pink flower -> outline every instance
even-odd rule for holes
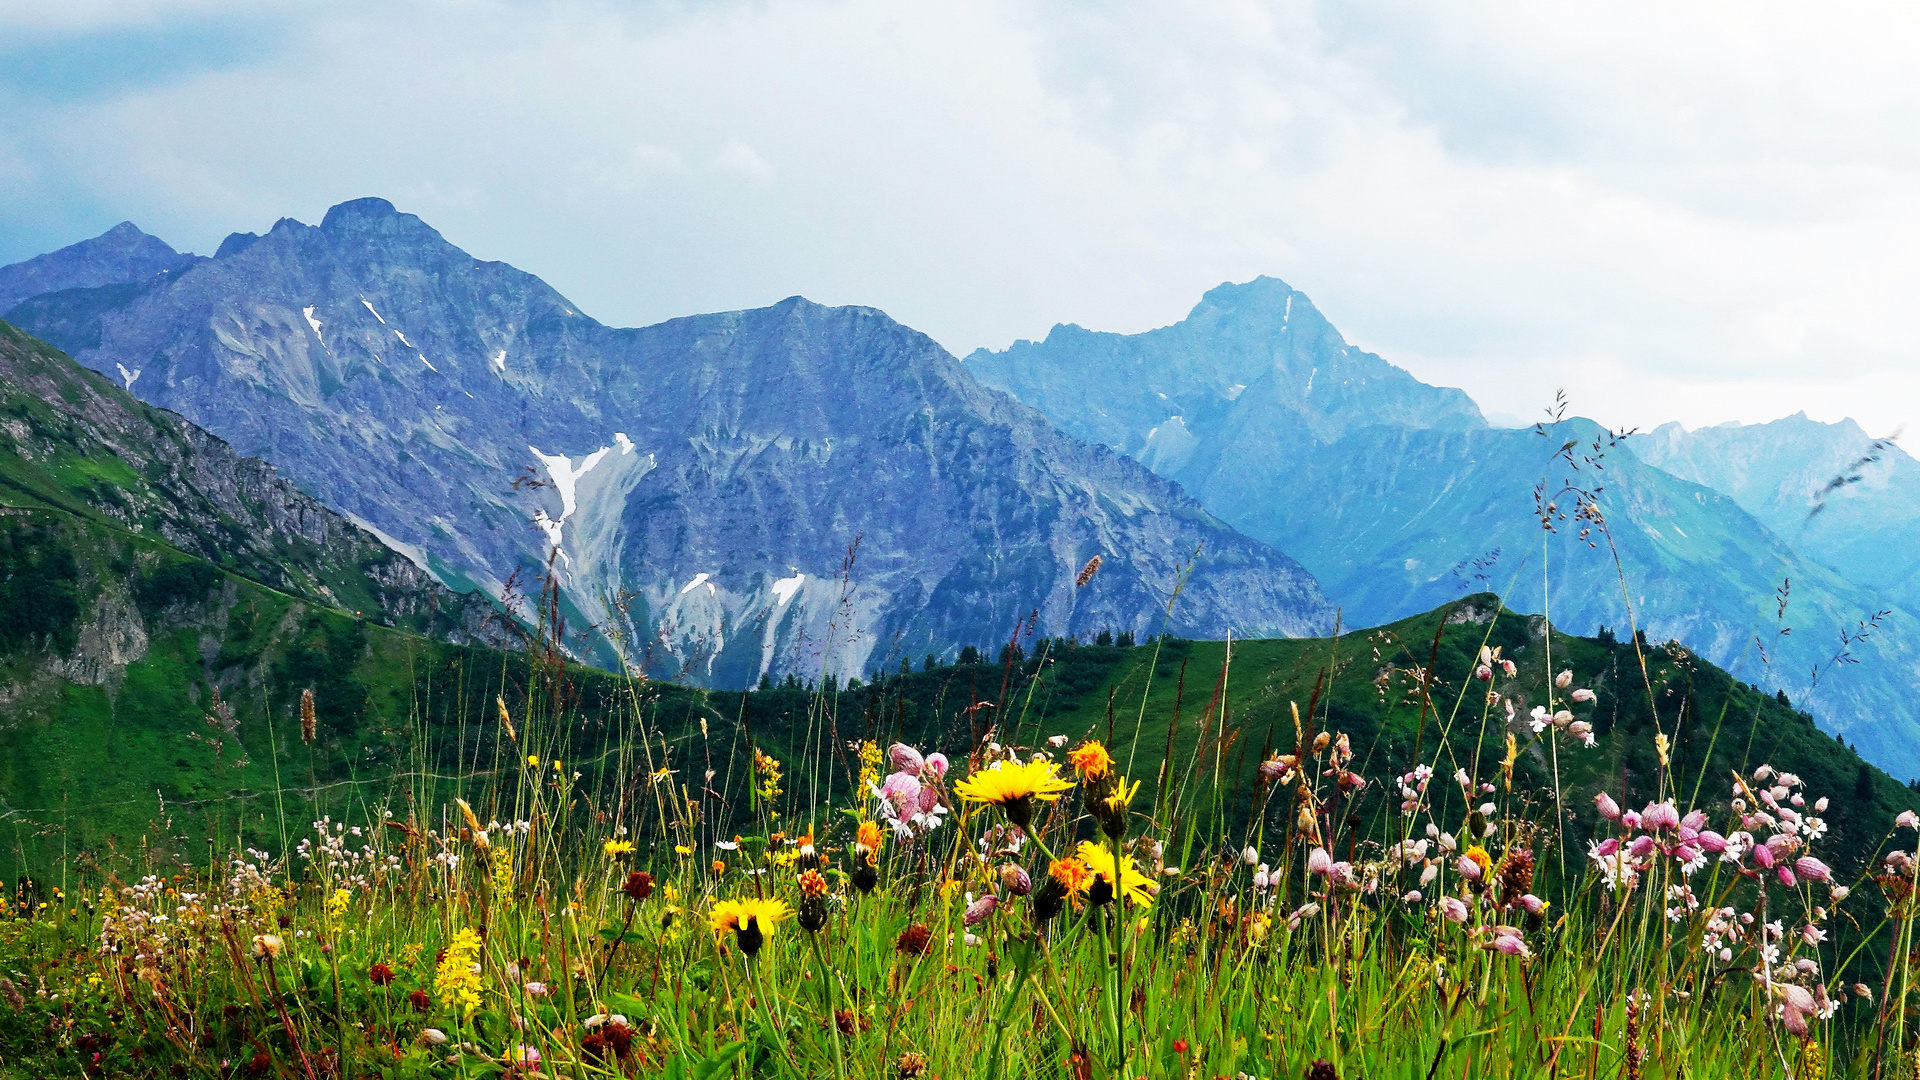
[[[1510,677],[1516,675],[1517,669],[1514,661],[1504,659],[1500,661],[1500,665],[1504,674]]]
[[[1704,811],[1696,809],[1691,811],[1681,819],[1680,824],[1681,828],[1691,830],[1696,833],[1705,828],[1708,818]]]
[[[1645,827],[1652,830],[1669,829],[1677,828],[1680,822],[1680,815],[1671,800],[1657,803],[1650,803],[1642,812],[1642,821]]]
[[[1404,894],[1403,900],[1408,903],[1418,903],[1423,899],[1423,895],[1419,889],[1412,889]]]
[[[1614,838],[1608,838],[1593,846],[1591,854],[1598,857],[1610,857],[1619,850],[1620,845],[1618,840]]]
[[[1627,810],[1621,814],[1620,823],[1628,829],[1639,829],[1642,825],[1642,819],[1639,811]]]
[[[1331,873],[1333,866],[1333,860],[1324,848],[1315,847],[1309,854],[1307,865],[1308,872],[1318,876],[1325,876]]]
[[[1592,689],[1580,688],[1572,691],[1570,695],[1572,701],[1583,703],[1593,701],[1596,697]]]
[[[1809,880],[1823,882],[1830,880],[1831,876],[1830,868],[1820,860],[1811,856],[1803,856],[1795,860],[1794,865],[1800,876]]]
[[[1645,859],[1654,853],[1659,847],[1658,842],[1650,835],[1643,834],[1635,838],[1628,846],[1628,855],[1637,860]]]
[[[516,1064],[525,1069],[533,1069],[538,1067],[542,1059],[538,1049],[522,1044],[517,1047]]]
[[[965,926],[972,927],[987,919],[997,907],[998,903],[997,897],[992,894],[987,894],[976,900],[967,907],[963,915],[963,922]]]
[[[917,750],[902,743],[893,743],[889,749],[890,760],[896,771],[917,774],[925,767],[925,760]]]
[[[1482,664],[1475,669],[1475,677],[1482,681],[1487,681],[1492,679],[1492,669],[1490,665]]]
[[[939,790],[931,786],[921,786],[918,795],[918,809],[921,814],[931,813],[939,804]]]
[[[1573,678],[1573,673],[1569,670],[1563,670],[1555,677],[1554,681],[1556,688],[1563,690],[1570,686]]]
[[[1621,816],[1621,809],[1615,800],[1605,792],[1599,792],[1594,798],[1596,808],[1601,817],[1609,821],[1617,821]]]
[[[926,756],[924,761],[925,771],[937,779],[943,779],[949,768],[949,759],[942,753],[936,752]]]
[[[1461,856],[1456,860],[1455,869],[1465,879],[1478,881],[1482,876],[1482,870],[1479,864],[1474,860],[1465,856]]]
[[[1702,830],[1693,841],[1706,851],[1712,853],[1718,853],[1726,850],[1728,843],[1725,837],[1711,830]]]
[[[893,808],[893,817],[903,817],[918,812],[922,787],[917,775],[904,771],[888,774],[881,787],[881,795]]]
[[[1535,895],[1529,893],[1523,895],[1520,900],[1523,909],[1529,914],[1538,916],[1546,910],[1546,903]]]
[[[1920,815],[1910,809],[1901,812],[1896,818],[1896,827],[1905,827],[1920,830]]]
[[[1513,935],[1500,935],[1493,940],[1492,946],[1494,950],[1509,956],[1524,956],[1529,953],[1523,939]]]
[[[1782,863],[1775,868],[1775,872],[1781,884],[1791,888],[1796,884],[1797,880],[1792,867],[1788,864]]]
[[[1440,903],[1442,914],[1449,921],[1456,923],[1463,923],[1469,918],[1469,910],[1467,904],[1457,897],[1448,896],[1441,898]]]

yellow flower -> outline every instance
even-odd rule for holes
[[[1069,895],[1080,893],[1086,889],[1091,878],[1091,874],[1086,864],[1077,858],[1051,861],[1049,868],[1049,875],[1064,888]]]
[[[678,854],[684,856],[693,854],[693,849],[686,845],[676,845],[674,850]]]
[[[1058,777],[1055,764],[1041,759],[1018,764],[998,762],[991,768],[971,775],[957,784],[955,790],[966,801],[999,806],[1012,822],[1024,830],[1031,821],[1031,800],[1055,801],[1073,785]]]
[[[1463,853],[1464,857],[1479,865],[1483,880],[1490,871],[1492,864],[1491,856],[1481,846],[1475,845],[1470,847]]]
[[[877,852],[883,842],[884,834],[881,828],[875,821],[864,821],[859,827],[856,834],[856,843],[870,852]]]
[[[538,768],[540,765],[540,760],[537,754],[529,754],[526,759],[526,764],[532,768]]]
[[[708,921],[716,937],[730,930],[734,932],[742,951],[749,956],[755,955],[767,937],[773,934],[778,924],[792,913],[786,902],[776,899],[746,899],[715,902]]]
[[[1122,863],[1116,880],[1114,853],[1106,846],[1090,841],[1082,841],[1076,854],[1096,878],[1103,881],[1117,893],[1124,893],[1131,902],[1149,907],[1157,889],[1148,878],[1138,872],[1130,859]]]
[[[1076,771],[1089,781],[1097,781],[1105,777],[1113,763],[1112,757],[1103,745],[1097,741],[1089,740],[1069,753],[1069,757]]]
[[[446,1004],[458,1010],[464,1015],[471,1015],[480,1006],[482,985],[480,973],[476,970],[478,958],[482,949],[482,942],[478,934],[470,928],[462,928],[446,948],[435,975],[435,988]]]
[[[632,841],[612,839],[603,842],[603,852],[610,857],[617,857],[631,854],[636,849]]]

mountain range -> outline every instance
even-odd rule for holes
[[[1877,444],[1851,423],[1824,425],[1804,419],[1691,432],[1671,424],[1649,434],[1624,436],[1577,417],[1559,417],[1531,429],[1492,428],[1462,391],[1428,385],[1377,356],[1349,346],[1303,294],[1273,278],[1210,290],[1182,323],[1126,336],[1057,325],[1043,341],[973,352],[965,361],[977,377],[1039,407],[1066,431],[1130,454],[1184,487],[1233,526],[1298,558],[1323,585],[1349,626],[1370,626],[1416,614],[1462,593],[1489,587],[1579,633],[1636,626],[1657,641],[1672,640],[1795,702],[1896,771],[1920,772],[1920,716],[1907,689],[1920,674],[1920,623],[1912,615],[1912,562],[1898,538],[1920,508],[1920,468],[1896,446]],[[1858,475],[1825,495],[1826,509],[1807,518],[1828,481]]]
[[[214,256],[128,282],[73,287],[23,300],[5,315],[151,403],[179,412],[249,454],[257,454],[457,589],[480,590],[526,618],[526,599],[551,564],[583,658],[715,686],[862,673],[1027,633],[1168,632],[1197,637],[1303,634],[1330,628],[1333,609],[1311,576],[1281,552],[1233,531],[1172,484],[1120,453],[1064,435],[1039,412],[981,384],[933,341],[869,308],[822,306],[795,297],[763,309],[688,317],[637,330],[602,326],[533,275],[469,255],[382,199],[336,205],[317,227],[284,218],[264,235],[236,234]],[[101,238],[43,258],[42,278],[101,263]],[[1075,580],[1094,555],[1103,561],[1084,587]]]
[[[635,330],[601,325],[530,273],[475,258],[381,199],[336,205],[317,227],[284,218],[264,234],[234,233],[211,259],[183,254],[130,226],[0,271],[5,318],[279,470],[456,590],[476,592],[528,618],[527,594],[550,571],[584,660],[712,686],[864,674],[1021,633],[1168,632],[1191,637],[1298,635],[1390,622],[1488,587],[1576,632],[1636,630],[1700,654],[1804,708],[1894,772],[1920,773],[1920,716],[1904,689],[1920,672],[1920,600],[1901,537],[1920,512],[1920,465],[1851,425],[1807,421],[1622,435],[1572,416],[1527,429],[1493,428],[1464,391],[1432,385],[1346,341],[1304,294],[1271,277],[1215,288],[1178,324],[1131,336],[1057,325],[1045,339],[957,359],[873,308],[819,306],[796,296],[767,308],[689,317]],[[1075,578],[1095,554],[1102,565],[1084,587]]]

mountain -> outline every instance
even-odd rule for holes
[[[1192,636],[1303,634],[1328,628],[1332,610],[1310,576],[1286,555],[1234,532],[1173,485],[1118,453],[1065,436],[1038,412],[983,386],[933,341],[869,308],[827,308],[795,297],[768,308],[684,318],[641,329],[612,329],[588,317],[534,275],[474,258],[379,198],[336,205],[317,228],[284,218],[263,236],[230,238],[214,258],[132,290],[112,287],[31,298],[8,313],[153,403],[179,411],[371,527],[449,584],[520,604],[551,560],[582,657],[716,686],[749,685],[767,677],[862,674],[968,644],[995,646],[1035,613],[1029,632],[1169,631]],[[1097,553],[1104,564],[1084,589],[1074,576]]]
[[[0,269],[0,314],[28,297],[74,289],[140,283],[162,273],[176,273],[191,265],[197,257],[179,252],[128,222],[123,222],[101,235]]]
[[[1920,714],[1906,689],[1920,676],[1920,621],[1898,609],[1863,629],[1886,604],[1879,595],[1796,550],[1735,499],[1640,460],[1637,439],[1617,440],[1596,425],[1575,418],[1540,429],[1490,429],[1461,391],[1428,386],[1385,361],[1347,346],[1300,294],[1270,278],[1214,289],[1180,325],[1121,337],[1059,326],[1043,341],[968,357],[978,377],[1043,406],[1062,427],[1139,456],[1241,531],[1291,553],[1321,581],[1348,625],[1367,626],[1413,615],[1470,590],[1497,588],[1515,605],[1545,606],[1557,624],[1589,633],[1634,622],[1656,640],[1671,639],[1770,691],[1779,690],[1898,774],[1920,775]],[[1579,516],[1580,489],[1593,494],[1613,540]],[[1551,501],[1553,531],[1543,530],[1540,510]],[[1790,583],[1785,614],[1777,606],[1782,583]],[[1164,438],[1177,429],[1178,453]]]
[[[1866,589],[1880,603],[1920,614],[1920,551],[1910,541],[1920,530],[1920,463],[1890,441],[1874,439],[1851,420],[1823,424],[1801,414],[1764,424],[1730,424],[1690,431],[1671,422],[1632,440],[1637,457],[1674,475],[1723,491],[1799,551]]]
[[[1373,354],[1350,347],[1304,294],[1269,276],[1244,284],[1224,284],[1210,291],[1181,323],[1133,336],[1091,331],[1072,325],[1056,325],[1043,342],[1020,341],[1001,353],[977,349],[965,362],[978,379],[1040,409],[1075,436],[1112,447],[1181,482],[1206,505],[1234,484],[1234,460],[1245,454],[1334,440],[1351,430],[1382,424],[1452,431],[1482,430],[1488,424],[1463,390],[1431,387]]]
[[[179,417],[142,404],[114,384],[4,322],[0,322],[0,513],[17,522],[71,521],[156,542],[179,554],[304,601],[346,611],[373,621],[459,640],[507,640],[491,608],[478,598],[455,595],[378,539],[317,502],[257,458],[243,457],[222,441]],[[128,568],[125,595],[92,616],[126,624],[126,604],[144,588],[136,568]]]

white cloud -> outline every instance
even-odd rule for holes
[[[333,201],[384,194],[474,252],[537,272],[603,321],[636,323],[805,295],[826,302],[874,304],[959,351],[1042,334],[1056,320],[1130,332],[1177,319],[1208,286],[1270,272],[1309,292],[1348,335],[1433,381],[1465,386],[1491,410],[1530,416],[1564,385],[1580,409],[1616,425],[1768,419],[1800,409],[1885,431],[1911,418],[1920,334],[1904,311],[1920,285],[1920,140],[1909,60],[1920,40],[1914,12],[1878,5],[1732,5],[1289,2],[926,5],[862,0],[675,5],[424,3],[282,8],[294,46],[101,95],[46,101],[0,80],[0,146],[21,158],[0,170],[0,247],[74,221],[133,219],[176,243],[208,251],[227,230],[262,228],[283,214],[314,222]],[[63,20],[93,26],[112,6],[79,4]]]

